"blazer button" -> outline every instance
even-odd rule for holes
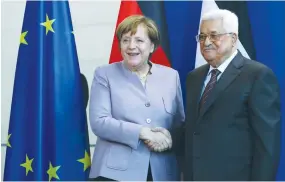
[[[149,119],[146,119],[146,121],[148,124],[151,123],[151,119],[147,118]]]
[[[146,107],[150,107],[150,103],[148,102],[146,103],[145,104]]]

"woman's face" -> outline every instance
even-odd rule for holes
[[[131,32],[124,34],[123,35],[120,42],[121,53],[125,63],[129,66],[132,67],[138,67],[141,65],[148,62],[149,56],[154,50],[154,45],[149,38],[147,32],[146,28],[142,25],[139,25],[135,34],[131,36]]]

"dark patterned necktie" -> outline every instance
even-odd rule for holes
[[[211,72],[211,76],[210,80],[207,84],[207,86],[206,86],[202,96],[200,100],[199,109],[200,112],[202,108],[205,103],[206,103],[209,96],[214,87],[215,87],[217,80],[218,75],[221,73],[218,69],[213,69]]]

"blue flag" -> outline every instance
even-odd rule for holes
[[[68,1],[27,1],[21,35],[18,56],[15,78],[8,136],[4,176],[4,180],[35,180],[39,181],[56,180],[87,180],[89,174],[90,164],[90,157],[86,113],[84,105],[80,72],[73,31]]]

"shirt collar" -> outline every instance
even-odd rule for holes
[[[214,68],[214,67],[210,65],[210,67],[207,75],[210,75],[212,70],[214,69],[218,69],[220,72],[222,74],[233,59],[237,54],[239,52],[236,50],[232,55],[221,64],[218,68]]]

